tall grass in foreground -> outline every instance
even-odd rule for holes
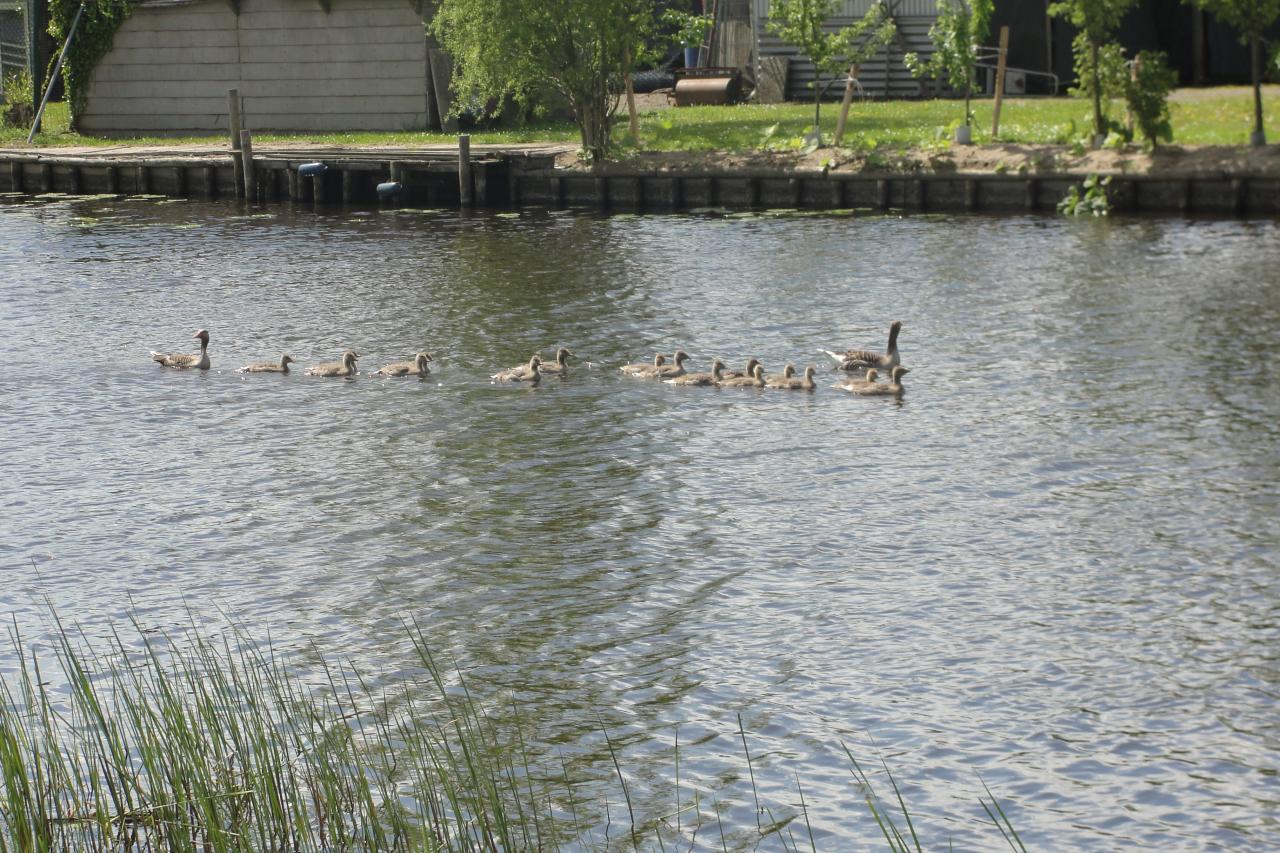
[[[706,813],[696,800],[683,832],[664,817],[637,823],[619,758],[604,732],[631,821],[627,836],[600,841],[579,823],[580,796],[567,774],[533,769],[522,736],[502,733],[469,692],[459,673],[445,679],[417,626],[406,626],[430,687],[379,692],[352,669],[323,665],[326,684],[310,686],[283,659],[238,635],[216,641],[202,638],[193,630],[178,643],[137,626],[133,646],[116,633],[101,653],[58,623],[55,655],[61,678],[47,682],[42,662],[12,629],[11,644],[22,664],[17,674],[0,680],[0,851],[260,851],[264,850],[507,851],[577,847],[692,848],[704,821],[718,828],[718,812]],[[861,792],[892,851],[921,850],[909,812],[891,776],[898,806],[886,809],[847,748]],[[777,817],[756,796],[756,814],[768,816],[749,846],[771,837],[786,850],[817,849],[810,829],[799,842],[789,825],[808,814],[801,790],[801,813]],[[1025,849],[993,796],[986,811],[1013,850]],[[728,850],[729,838],[719,826],[719,840],[711,843],[709,827],[698,843]],[[738,720],[749,772],[753,774],[747,736]]]

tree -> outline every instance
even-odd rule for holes
[[[528,106],[543,86],[550,86],[568,101],[581,135],[582,147],[596,163],[608,156],[619,100],[613,81],[621,75],[629,56],[636,55],[654,24],[654,4],[645,0],[442,0],[429,27],[455,62],[453,87],[457,95],[455,111],[487,105],[492,114],[508,96]]]
[[[801,50],[813,63],[819,74],[833,75],[848,67],[867,61],[892,40],[897,28],[881,2],[871,6],[863,18],[837,31],[827,33],[822,26],[842,4],[842,0],[772,0],[768,25],[770,32]],[[822,89],[816,76],[814,81],[815,119],[814,138],[818,138],[819,118]]]
[[[938,15],[929,33],[935,49],[927,62],[922,62],[916,53],[908,53],[904,60],[915,76],[945,77],[952,88],[961,92],[964,96],[965,126],[970,126],[972,121],[970,102],[976,87],[976,57],[978,48],[989,33],[989,22],[993,7],[993,0],[938,0]]]
[[[1249,43],[1251,54],[1251,75],[1254,92],[1254,130],[1250,140],[1253,145],[1265,145],[1261,91],[1261,44],[1264,32],[1280,17],[1280,0],[1191,0],[1196,6],[1209,12],[1229,25],[1241,35],[1242,41]]]
[[[1177,84],[1177,73],[1167,65],[1166,56],[1163,52],[1142,51],[1137,54],[1132,63],[1132,74],[1126,86],[1125,95],[1128,106],[1138,131],[1151,147],[1155,147],[1160,140],[1171,141],[1173,136],[1167,100],[1169,93]]]
[[[1104,136],[1108,130],[1102,103],[1105,89],[1102,50],[1117,26],[1137,0],[1061,0],[1049,6],[1049,14],[1066,20],[1081,31],[1072,45],[1075,53],[1079,87],[1089,95],[1093,103],[1093,129],[1095,139]]]

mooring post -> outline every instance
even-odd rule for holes
[[[240,144],[243,176],[243,192],[246,199],[251,202],[255,200],[255,181],[252,151],[251,131],[243,128],[240,132]]]
[[[119,169],[115,166],[108,166],[106,169],[106,189],[107,193],[114,195],[119,193]]]
[[[69,167],[68,186],[68,194],[75,195],[80,195],[82,192],[82,171],[80,166],[74,164]]]
[[[286,167],[287,189],[289,200],[295,202],[299,200],[299,178],[296,169]]]
[[[995,85],[993,112],[992,137],[998,139],[999,131],[999,122],[1003,96],[1009,35],[1009,26],[1001,26],[999,41],[999,49]]]
[[[216,194],[216,179],[214,167],[205,166],[201,168],[202,182],[202,193],[205,198],[213,198]]]
[[[24,192],[24,171],[23,162],[14,160],[10,164],[11,192]]]
[[[460,203],[462,207],[470,207],[474,201],[474,189],[470,157],[470,138],[468,134],[461,134],[458,138],[459,190],[460,196]]]
[[[344,169],[341,174],[342,188],[341,186],[342,200],[343,204],[349,204],[354,200],[355,186],[355,173],[350,169]]]
[[[241,120],[240,99],[238,89],[233,88],[228,91],[228,107],[230,142],[230,146],[232,153],[235,194],[238,197],[242,195],[243,181],[243,165],[240,157],[241,143],[240,139],[241,127]]]
[[[149,194],[150,190],[149,175],[148,169],[145,165],[139,164],[135,170],[135,194],[144,195]]]

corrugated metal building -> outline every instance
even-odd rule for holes
[[[27,66],[27,38],[22,0],[0,0],[0,76],[5,76],[25,70]]]
[[[906,98],[917,97],[934,91],[933,84],[915,79],[903,63],[903,55],[909,52],[930,53],[932,48],[928,33],[937,16],[937,0],[889,0],[885,4],[897,27],[897,39],[889,48],[861,66],[859,79],[867,95],[882,98]],[[811,85],[817,75],[813,63],[794,46],[786,43],[770,33],[768,27],[770,0],[747,0],[753,3],[761,56],[783,56],[789,59],[787,97],[794,100],[809,100],[813,97]],[[845,0],[835,16],[826,23],[825,30],[836,31],[864,16],[876,0]],[[833,89],[833,94],[838,96],[842,90]]]
[[[447,103],[448,61],[423,29],[423,5],[397,0],[143,0],[115,34],[112,49],[94,70],[78,126],[84,132],[108,134],[187,134],[228,129],[228,89],[236,88],[242,94],[244,125],[256,130],[302,131],[423,129],[440,126],[441,104]]]

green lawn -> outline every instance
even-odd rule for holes
[[[812,121],[812,105],[793,103],[781,105],[706,106],[662,110],[641,114],[641,134],[645,149],[665,151],[746,150],[797,147]],[[931,146],[945,141],[963,109],[957,100],[855,102],[844,143],[857,148]],[[1248,89],[1236,87],[1218,90],[1185,90],[1170,103],[1176,144],[1245,144],[1251,126],[1251,94]],[[1006,99],[1002,113],[1001,141],[1020,143],[1071,143],[1086,136],[1089,122],[1088,104],[1079,98]],[[312,141],[318,144],[418,144],[454,142],[454,134],[413,132],[395,133],[365,133],[255,134],[257,143]],[[96,138],[69,132],[66,104],[50,104],[36,146],[155,144],[202,141],[198,138],[147,137],[130,140]],[[546,122],[505,129],[472,131],[474,143],[575,142],[578,134],[568,122]],[[1265,120],[1273,135],[1280,140],[1280,89],[1271,86],[1264,96]],[[976,101],[975,142],[990,142],[991,101]],[[0,146],[24,146],[26,132],[16,128],[0,128]],[[825,103],[822,110],[824,135],[829,142],[840,104]],[[1115,105],[1112,113],[1123,116],[1123,106]],[[624,121],[617,134],[621,140],[626,130]]]

